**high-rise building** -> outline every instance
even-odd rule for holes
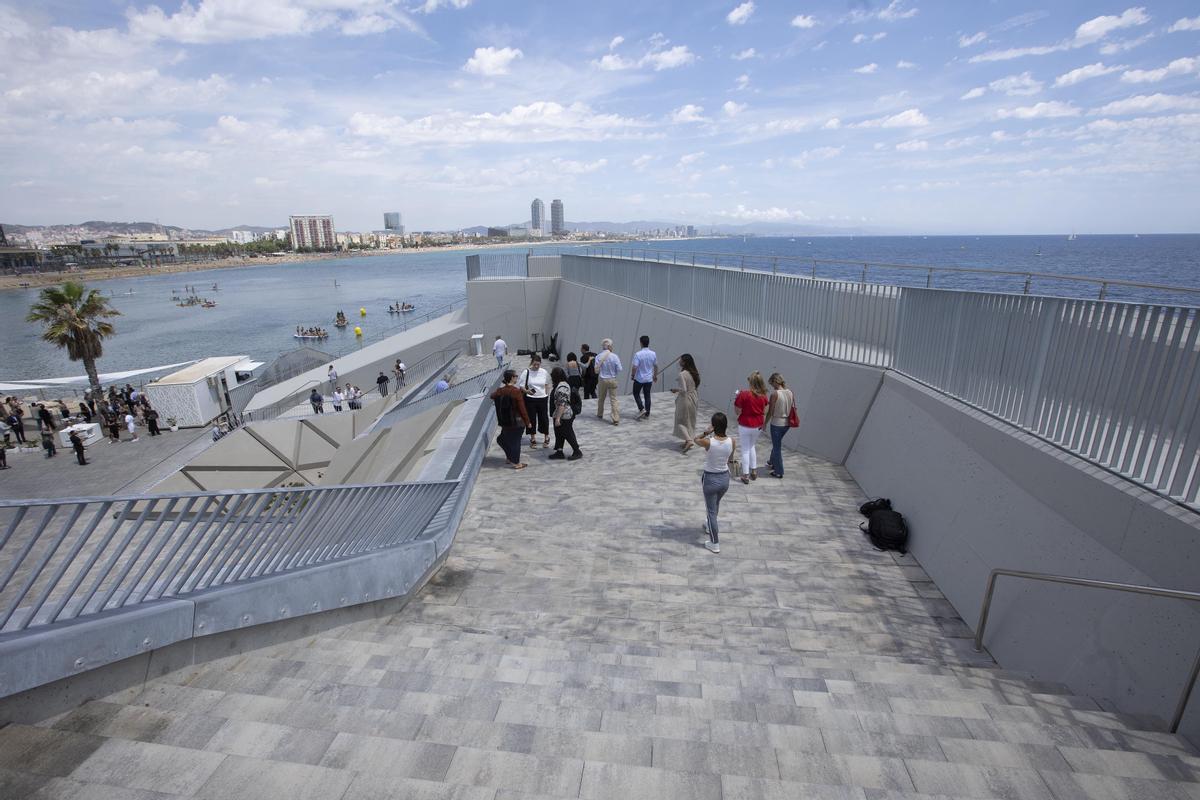
[[[544,205],[540,198],[536,198],[532,201],[531,208],[531,221],[530,230],[534,235],[538,235],[544,231],[545,220],[544,217]]]
[[[403,234],[402,216],[400,212],[384,212],[384,230],[391,233]]]
[[[334,250],[337,246],[334,230],[333,219],[331,215],[298,215],[289,217],[290,233],[293,250],[305,249],[318,250]]]
[[[562,199],[553,199],[551,205],[551,231],[553,235],[558,235],[566,233],[564,222],[564,211]]]

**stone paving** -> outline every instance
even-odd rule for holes
[[[489,452],[450,558],[418,597],[398,613],[176,672],[35,724],[0,729],[0,796],[71,798],[388,798],[514,800],[520,798],[929,800],[936,797],[1056,800],[1200,799],[1200,759],[1184,739],[1157,732],[1162,724],[1112,713],[1057,686],[1003,670],[971,650],[968,629],[913,559],[874,551],[857,531],[859,491],[842,467],[788,453],[786,479],[733,484],[722,506],[722,553],[703,549],[699,452],[681,456],[671,434],[671,397],[661,395],[651,421],[635,422],[632,398],[622,397],[622,425],[614,427],[586,412],[577,425],[584,460],[548,462],[546,450],[525,451],[526,471],[507,470],[496,447]]]

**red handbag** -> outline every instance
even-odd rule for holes
[[[795,428],[799,426],[799,421],[794,399],[794,393],[790,392],[792,401],[788,416],[788,426],[791,428]]]

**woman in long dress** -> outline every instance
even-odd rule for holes
[[[693,358],[690,354],[685,353],[679,359],[680,369],[677,379],[677,387],[671,390],[675,395],[674,435],[684,441],[680,452],[685,453],[694,446],[698,398],[698,387],[700,383],[700,377]]]

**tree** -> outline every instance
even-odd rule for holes
[[[90,383],[94,391],[99,393],[101,388],[95,362],[102,354],[102,340],[116,334],[113,325],[105,320],[120,315],[119,311],[109,306],[106,298],[96,289],[89,290],[81,283],[68,281],[59,286],[41,289],[39,300],[32,306],[26,318],[28,322],[39,323],[43,326],[42,339],[66,350],[70,360],[83,362]]]

